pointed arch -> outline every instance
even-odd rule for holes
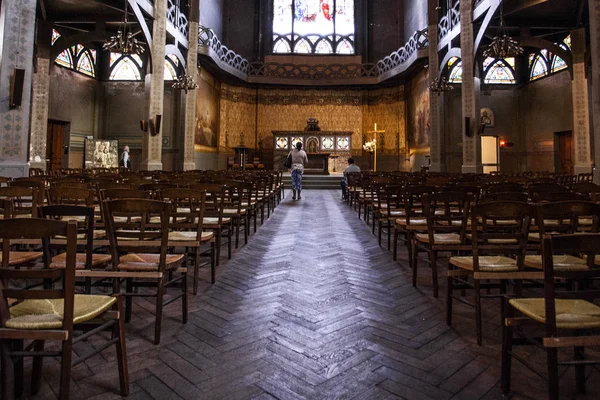
[[[177,80],[177,75],[176,67],[171,59],[167,56],[165,60],[164,75],[164,80],[167,81],[173,81]]]
[[[95,72],[94,62],[92,57],[89,52],[86,50],[79,54],[76,70],[82,73],[91,77],[95,77],[96,73]]]
[[[496,59],[491,63],[489,67],[485,72],[484,83],[489,84],[512,84],[516,83],[514,71],[510,64],[510,61],[502,59]]]
[[[73,69],[73,60],[70,49],[66,49],[58,55],[55,60],[55,63],[61,66],[68,68]]]
[[[141,72],[140,68],[137,64],[131,57],[127,56],[122,56],[114,65],[112,69],[110,74],[109,79],[115,81],[137,81],[141,80]]]
[[[447,64],[449,73],[448,74],[448,83],[458,84],[462,83],[463,70],[462,61],[459,57],[451,57]]]
[[[547,61],[545,57],[541,54],[535,55],[530,55],[530,80],[535,80],[544,77],[548,75],[548,70]]]

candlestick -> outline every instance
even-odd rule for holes
[[[377,131],[377,123],[375,123],[374,126],[374,131]]]

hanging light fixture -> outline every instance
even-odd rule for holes
[[[124,11],[124,17],[122,25],[118,31],[116,36],[112,36],[103,44],[103,49],[114,53],[127,54],[142,54],[145,50],[144,46],[134,37],[134,33],[130,29],[128,19],[128,15],[127,0],[125,0]]]
[[[522,54],[525,51],[519,42],[509,36],[508,31],[505,25],[503,15],[503,5],[501,5],[500,14],[500,24],[496,35],[492,40],[483,53],[484,57],[497,58],[503,59],[509,57],[515,57]]]
[[[198,85],[197,85],[192,77],[186,74],[179,76],[175,82],[173,83],[172,88],[182,90],[187,94],[189,90],[194,90],[198,88]]]
[[[430,85],[430,91],[437,93],[439,95],[444,92],[448,92],[454,90],[454,87],[448,83],[446,77],[439,77],[434,79]]]

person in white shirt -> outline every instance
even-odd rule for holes
[[[302,178],[304,167],[308,162],[307,154],[302,148],[302,143],[297,141],[295,149],[294,148],[290,153],[292,161],[291,172],[292,182],[293,200],[296,200],[296,193],[297,195],[297,199],[300,200],[301,198],[302,184]]]
[[[124,146],[123,152],[121,156],[120,162],[120,166],[125,168],[130,169],[131,167],[131,163],[129,153],[129,148],[126,144],[126,146]]]
[[[348,160],[348,166],[345,170],[344,173],[344,179],[342,179],[340,183],[342,191],[342,199],[345,199],[346,197],[347,178],[347,174],[349,173],[356,172],[361,172],[360,167],[356,166],[354,160],[351,156]]]

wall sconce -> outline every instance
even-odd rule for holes
[[[140,122],[140,129],[144,132],[150,132],[151,136],[155,136],[159,134],[161,125],[162,117],[161,115],[157,115],[156,114],[155,119],[149,119],[148,121],[142,120]]]

